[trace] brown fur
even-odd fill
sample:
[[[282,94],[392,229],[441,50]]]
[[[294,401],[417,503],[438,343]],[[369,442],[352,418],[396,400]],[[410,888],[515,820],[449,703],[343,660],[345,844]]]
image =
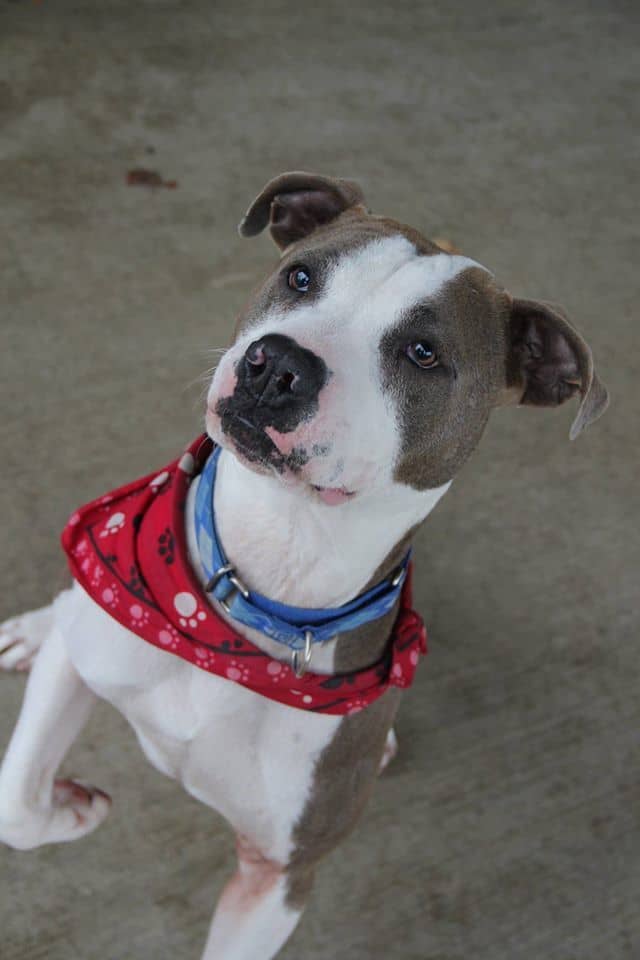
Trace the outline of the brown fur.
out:
[[[295,849],[288,866],[289,882],[288,902],[292,907],[301,906],[308,892],[315,866],[319,860],[337,846],[353,828],[366,804],[375,784],[383,754],[387,735],[393,723],[400,699],[400,690],[392,688],[362,712],[345,717],[332,740],[321,755],[316,768],[312,794],[294,830]]]

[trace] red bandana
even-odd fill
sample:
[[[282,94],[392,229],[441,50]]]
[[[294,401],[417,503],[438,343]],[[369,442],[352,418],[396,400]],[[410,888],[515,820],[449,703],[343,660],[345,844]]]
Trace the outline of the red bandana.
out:
[[[128,629],[155,646],[172,653],[205,670],[238,683],[266,697],[297,708],[332,714],[347,714],[361,710],[384,693],[388,686],[409,687],[421,654],[426,652],[426,634],[422,620],[411,607],[411,575],[407,576],[401,597],[401,606],[385,656],[372,667],[345,674],[327,676],[308,672],[299,680],[288,665],[272,658],[233,630],[212,608],[190,565],[185,544],[184,511],[189,483],[202,467],[212,449],[212,442],[202,436],[190,446],[185,454],[161,472],[144,477],[90,503],[72,515],[61,537],[73,575],[95,602]]]

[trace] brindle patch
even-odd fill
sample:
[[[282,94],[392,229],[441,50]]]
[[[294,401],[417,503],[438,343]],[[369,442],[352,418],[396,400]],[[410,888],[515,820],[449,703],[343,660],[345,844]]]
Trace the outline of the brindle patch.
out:
[[[287,870],[289,885],[287,902],[294,908],[301,909],[312,886],[315,865],[325,854],[338,845],[356,823],[368,799],[376,781],[388,731],[391,727],[400,701],[401,690],[391,687],[384,695],[360,713],[345,717],[322,754],[316,767],[311,795],[293,832],[294,850]],[[340,638],[336,646],[334,673],[344,673],[371,665],[384,655],[398,610],[398,605],[376,623],[351,631]],[[367,588],[393,573],[405,555],[415,530],[411,529],[395,546],[372,576]]]
[[[417,489],[432,489],[452,479],[477,445],[492,409],[498,402],[506,382],[506,342],[510,299],[486,271],[478,267],[470,267],[459,274],[432,297],[412,307],[381,339],[380,354],[384,389],[395,397],[402,440],[400,454],[395,467],[394,479]],[[405,354],[406,345],[414,341],[427,342],[439,359],[437,367],[424,370],[414,366]]]
[[[383,617],[371,624],[363,625],[340,636],[336,643],[334,658],[334,672],[339,674],[352,672],[370,666],[382,658],[387,647],[399,607],[399,600],[392,610]],[[412,528],[393,548],[380,566],[376,569],[365,587],[365,591],[393,574],[407,553],[415,528]]]
[[[354,827],[367,802],[376,782],[388,731],[391,727],[400,701],[401,691],[391,687],[386,693],[362,712],[346,716],[337,729],[333,738],[321,754],[315,772],[312,794],[293,832],[294,851],[287,866],[288,884],[287,902],[293,909],[300,909],[307,897],[312,881],[314,868],[320,859],[337,846]]]

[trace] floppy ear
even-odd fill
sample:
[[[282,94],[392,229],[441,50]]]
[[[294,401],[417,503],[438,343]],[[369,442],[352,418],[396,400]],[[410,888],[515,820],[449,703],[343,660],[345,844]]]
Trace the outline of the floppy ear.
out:
[[[519,403],[549,406],[561,404],[579,391],[581,403],[570,430],[570,439],[575,439],[582,430],[604,413],[609,401],[607,390],[596,375],[590,348],[575,328],[557,308],[542,302],[514,299],[511,304],[507,374],[508,386],[519,391]]]
[[[259,234],[268,224],[274,241],[281,249],[309,234],[319,226],[332,220],[350,207],[364,206],[364,197],[358,185],[352,181],[320,176],[303,172],[288,172],[270,181],[250,206],[239,226],[241,236],[248,237]]]

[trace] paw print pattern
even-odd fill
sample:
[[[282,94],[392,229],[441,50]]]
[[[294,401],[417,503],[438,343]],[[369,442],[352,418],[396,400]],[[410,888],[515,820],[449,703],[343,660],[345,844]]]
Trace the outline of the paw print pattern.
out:
[[[117,584],[113,582],[101,592],[102,602],[112,609],[114,609],[118,606],[119,600],[119,590]]]
[[[176,610],[179,615],[179,622],[182,627],[196,628],[200,623],[206,619],[206,613],[198,607],[198,603],[195,596],[191,592],[183,591],[175,595],[173,603]]]
[[[176,629],[171,624],[166,623],[162,629],[158,633],[158,639],[161,644],[168,649],[173,650],[177,650],[179,643],[179,635]]]
[[[229,667],[227,667],[225,673],[228,678],[236,682],[247,683],[249,679],[250,672],[247,666],[241,662],[234,659],[232,659]]]
[[[403,672],[402,666],[397,662],[393,667],[391,674],[391,681],[395,686],[402,687],[406,686],[406,679]]]
[[[123,528],[126,519],[125,514],[119,511],[117,511],[111,515],[105,525],[104,529],[100,532],[99,536],[103,538],[116,533]]]
[[[366,705],[366,702],[356,697],[355,699],[348,701],[346,705],[347,709],[347,714],[349,715],[357,713],[364,709]]]
[[[301,691],[291,689],[290,693],[300,698],[303,703],[308,706],[313,703],[313,698],[310,694],[306,694]]]
[[[129,571],[129,580],[127,585],[131,593],[141,598],[145,598],[145,587],[141,579],[140,572],[136,566],[132,564]]]
[[[102,568],[98,566],[95,566],[91,576],[91,584],[95,587],[99,586],[103,577],[104,572]]]
[[[88,549],[88,542],[86,539],[82,539],[75,546],[72,551],[73,556],[77,558],[81,557],[85,555]]]
[[[287,665],[275,660],[271,660],[267,666],[267,673],[273,683],[279,683],[285,680],[288,674],[290,674],[290,669]]]
[[[193,475],[195,468],[195,460],[193,456],[190,452],[186,452],[181,458],[178,464],[178,468],[183,472],[189,476]]]
[[[200,667],[209,668],[215,663],[215,654],[210,650],[205,647],[197,646],[194,649],[194,654],[196,662]]]
[[[158,538],[158,554],[163,557],[165,564],[169,565],[174,562],[174,549],[175,543],[173,535],[169,527],[166,527],[162,534]]]
[[[156,492],[162,488],[169,478],[169,472],[165,470],[152,479],[149,484],[150,488],[155,492]]]
[[[139,604],[132,604],[129,609],[129,613],[131,618],[131,623],[134,628],[140,628],[145,626],[150,621],[149,612]]]

